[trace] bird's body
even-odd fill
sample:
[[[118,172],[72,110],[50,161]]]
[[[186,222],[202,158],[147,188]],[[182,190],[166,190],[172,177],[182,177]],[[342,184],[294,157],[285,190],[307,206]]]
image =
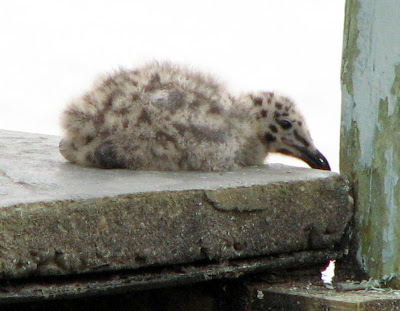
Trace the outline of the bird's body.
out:
[[[125,168],[139,170],[170,170],[221,171],[234,170],[245,166],[262,165],[268,152],[280,152],[302,158],[313,167],[329,169],[326,159],[314,148],[303,119],[293,103],[288,98],[272,93],[261,92],[234,97],[226,89],[224,85],[211,76],[169,63],[160,63],[154,62],[134,70],[123,70],[98,80],[86,94],[72,101],[63,113],[61,121],[65,136],[60,143],[60,151],[67,160],[81,165],[108,168]],[[316,155],[313,159],[305,159],[300,151],[308,149]]]

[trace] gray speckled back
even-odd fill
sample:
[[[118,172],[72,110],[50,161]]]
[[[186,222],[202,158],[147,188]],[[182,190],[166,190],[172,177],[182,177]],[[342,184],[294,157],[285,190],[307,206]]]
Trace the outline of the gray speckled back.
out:
[[[210,76],[167,63],[153,63],[133,71],[122,70],[97,81],[89,92],[71,102],[62,115],[62,125],[65,131],[65,137],[60,146],[61,152],[65,158],[74,163],[91,166],[108,167],[126,167],[131,169],[152,170],[227,170],[237,168],[243,143],[240,116],[231,117],[230,112],[235,102],[225,89],[224,85]]]

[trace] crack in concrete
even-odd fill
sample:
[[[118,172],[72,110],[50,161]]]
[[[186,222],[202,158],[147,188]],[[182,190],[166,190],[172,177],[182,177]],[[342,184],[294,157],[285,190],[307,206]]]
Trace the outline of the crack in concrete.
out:
[[[7,172],[1,169],[0,170],[0,177],[4,177],[8,180],[12,182],[12,184],[24,187],[25,188],[32,189],[36,188],[34,186],[26,182],[19,180],[15,180],[14,178],[7,174]]]

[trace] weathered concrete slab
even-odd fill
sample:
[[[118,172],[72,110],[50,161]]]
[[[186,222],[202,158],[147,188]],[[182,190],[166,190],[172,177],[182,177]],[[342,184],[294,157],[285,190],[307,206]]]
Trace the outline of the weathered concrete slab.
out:
[[[1,131],[0,140],[0,277],[13,278],[35,275],[64,275],[87,272],[107,271],[197,262],[204,260],[225,260],[317,249],[333,249],[341,241],[352,212],[352,201],[349,197],[347,181],[337,174],[324,171],[292,168],[278,165],[261,168],[250,168],[235,172],[219,173],[197,173],[139,172],[123,170],[103,170],[79,167],[66,163],[58,153],[58,137]]]

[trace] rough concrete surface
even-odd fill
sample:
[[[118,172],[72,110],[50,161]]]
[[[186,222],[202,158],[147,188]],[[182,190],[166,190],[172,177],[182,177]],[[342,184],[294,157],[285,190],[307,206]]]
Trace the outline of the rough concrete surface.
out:
[[[320,249],[333,249],[341,240],[353,211],[352,202],[346,180],[336,173],[307,169],[298,169],[279,165],[244,169],[239,171],[223,173],[165,172],[140,172],[124,170],[104,170],[75,166],[65,162],[58,152],[58,137],[5,131],[0,132],[0,278],[16,278],[37,275],[65,275],[88,272],[106,271],[188,263],[210,260],[217,261]]]

